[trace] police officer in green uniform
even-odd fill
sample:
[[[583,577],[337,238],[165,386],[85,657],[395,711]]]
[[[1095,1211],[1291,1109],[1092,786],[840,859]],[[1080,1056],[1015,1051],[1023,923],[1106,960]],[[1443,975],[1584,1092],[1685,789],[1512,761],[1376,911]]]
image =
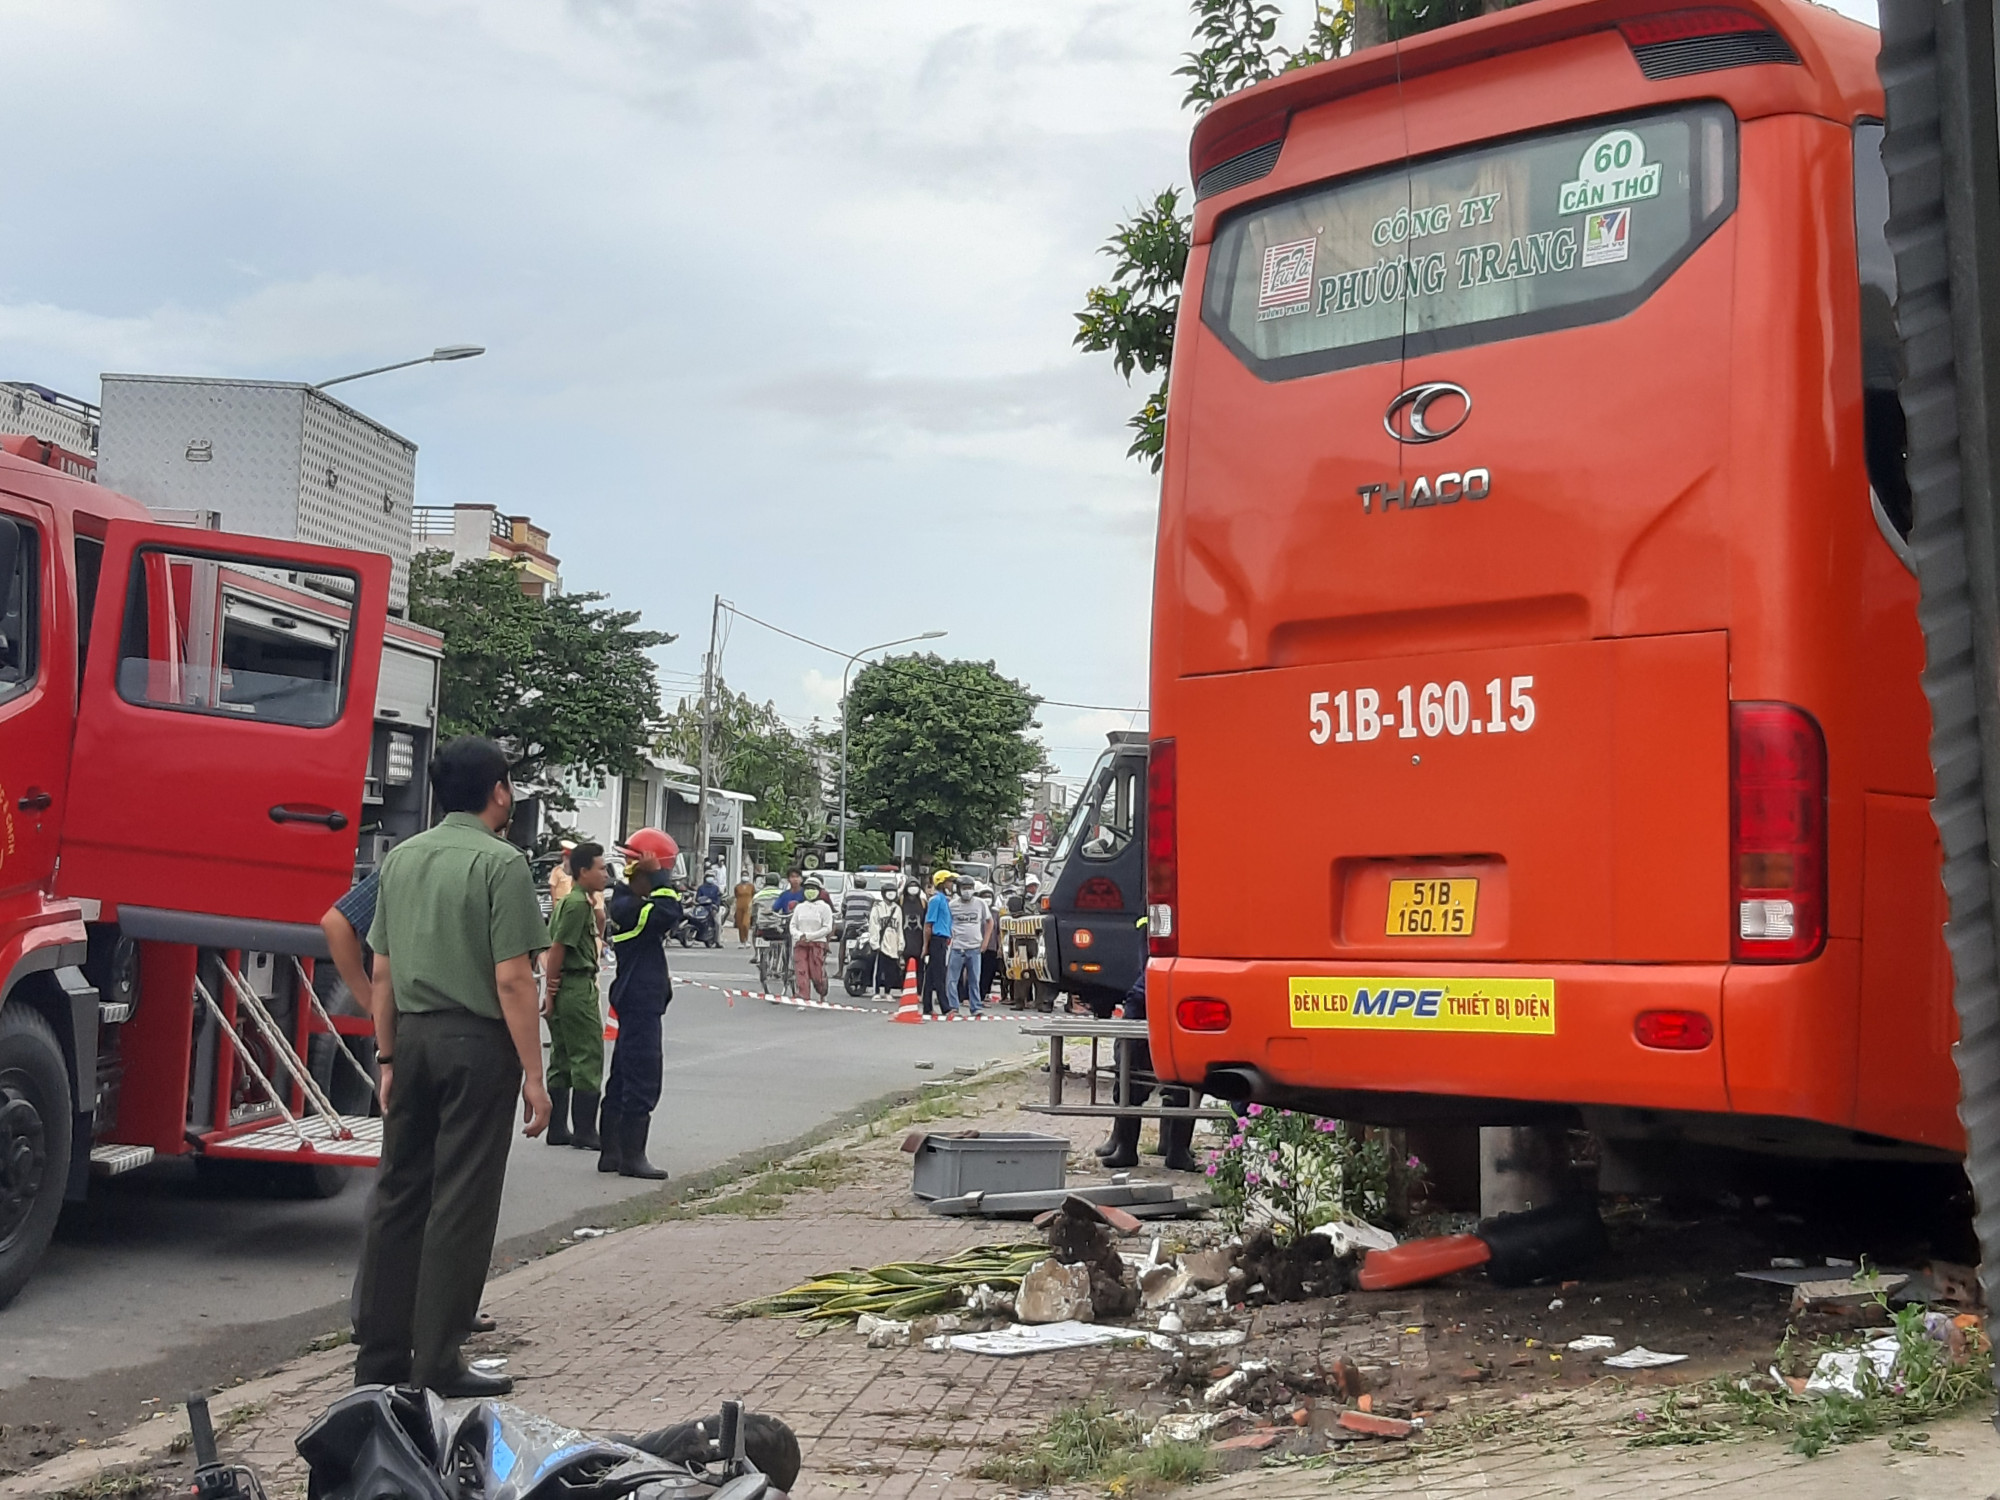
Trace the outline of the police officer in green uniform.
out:
[[[599,949],[598,915],[591,898],[610,882],[601,844],[583,842],[571,849],[565,859],[574,883],[556,905],[551,918],[551,946],[544,964],[544,1013],[549,1023],[550,1045],[547,1080],[553,1106],[547,1143],[589,1150],[601,1149],[597,1123],[603,1068],[603,1021],[598,991]]]
[[[443,746],[432,763],[432,788],[446,815],[439,825],[394,847],[381,866],[379,901],[367,939],[376,956],[372,980],[384,1131],[382,1156],[365,1238],[358,1302],[356,1384],[417,1384],[445,1396],[488,1397],[511,1392],[510,1377],[482,1375],[467,1368],[460,1347],[476,1315],[495,1238],[517,1097],[523,1101],[524,1135],[538,1136],[549,1121],[532,955],[550,943],[525,856],[501,837],[514,807],[506,757],[490,740],[464,736]]]

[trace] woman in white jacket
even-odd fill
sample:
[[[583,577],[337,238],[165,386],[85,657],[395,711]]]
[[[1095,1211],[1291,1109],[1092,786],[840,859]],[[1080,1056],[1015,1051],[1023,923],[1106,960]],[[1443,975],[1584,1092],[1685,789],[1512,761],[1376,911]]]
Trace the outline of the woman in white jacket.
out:
[[[804,898],[792,911],[790,918],[795,980],[800,998],[809,998],[816,993],[819,999],[826,999],[828,992],[825,955],[828,942],[834,929],[834,914],[821,889],[809,880],[804,889]]]

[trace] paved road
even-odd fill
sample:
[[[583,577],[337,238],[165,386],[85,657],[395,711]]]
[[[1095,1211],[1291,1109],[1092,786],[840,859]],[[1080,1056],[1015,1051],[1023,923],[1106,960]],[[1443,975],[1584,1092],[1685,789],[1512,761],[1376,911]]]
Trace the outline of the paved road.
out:
[[[360,1176],[330,1201],[273,1201],[230,1196],[197,1181],[187,1164],[176,1161],[95,1185],[90,1201],[69,1207],[34,1282],[0,1315],[0,1393],[15,1391],[32,1377],[66,1380],[151,1364],[174,1355],[190,1371],[190,1352],[243,1338],[247,1328],[342,1304],[348,1295],[361,1241],[366,1182]],[[678,1176],[718,1166],[747,1151],[795,1139],[848,1109],[967,1064],[1015,1054],[1029,1045],[1009,1022],[912,1027],[886,1024],[889,1004],[870,1015],[813,1011],[724,996],[690,981],[756,988],[752,968],[730,939],[728,948],[675,956],[678,994],[668,1016],[665,1096],[651,1135],[651,1158]],[[519,1139],[513,1152],[500,1231],[502,1241],[569,1220],[580,1213],[653,1189],[647,1184],[595,1172],[595,1155]],[[14,1414],[0,1395],[0,1421]],[[918,1060],[933,1061],[935,1072],[915,1069]]]

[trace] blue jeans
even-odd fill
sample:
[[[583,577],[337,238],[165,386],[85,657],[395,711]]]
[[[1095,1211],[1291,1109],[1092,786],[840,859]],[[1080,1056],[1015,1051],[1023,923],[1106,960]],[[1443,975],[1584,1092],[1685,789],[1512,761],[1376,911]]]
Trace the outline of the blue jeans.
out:
[[[948,955],[946,994],[948,1001],[955,1002],[961,998],[968,1014],[978,1015],[981,1009],[979,992],[980,950],[952,947]]]

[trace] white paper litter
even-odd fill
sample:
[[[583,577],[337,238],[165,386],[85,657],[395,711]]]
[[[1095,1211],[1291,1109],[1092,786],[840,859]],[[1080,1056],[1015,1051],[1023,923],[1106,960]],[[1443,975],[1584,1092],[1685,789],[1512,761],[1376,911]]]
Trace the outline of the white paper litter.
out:
[[[1362,1221],[1333,1221],[1312,1231],[1329,1239],[1337,1256],[1343,1256],[1356,1248],[1386,1250],[1395,1248],[1398,1243],[1396,1236],[1388,1230]]]
[[[580,1240],[586,1240],[606,1236],[614,1231],[607,1228],[597,1227],[582,1227],[571,1231],[571,1237]]]
[[[506,1357],[489,1357],[471,1361],[469,1367],[473,1372],[484,1375],[495,1375],[501,1373],[506,1368],[508,1361]]]
[[[1646,1349],[1642,1344],[1622,1353],[1602,1361],[1607,1368],[1634,1370],[1656,1368],[1678,1363],[1690,1358],[1685,1354],[1663,1353]]]
[[[1001,1357],[1013,1357],[1122,1343],[1129,1344],[1145,1343],[1171,1350],[1172,1340],[1140,1330],[1118,1328],[1072,1320],[1040,1325],[1011,1324],[1007,1329],[943,1336],[926,1341],[926,1347]]]
[[[1222,1411],[1198,1413],[1170,1413],[1162,1417],[1144,1439],[1145,1446],[1151,1447],[1166,1443],[1190,1443],[1203,1442],[1220,1427],[1235,1421],[1248,1419],[1250,1415],[1245,1408],[1232,1407]]]
[[[1823,1394],[1837,1392],[1858,1398],[1862,1393],[1858,1382],[1864,1358],[1879,1381],[1887,1382],[1891,1377],[1899,1351],[1897,1339],[1893,1335],[1874,1339],[1858,1349],[1829,1352],[1821,1356],[1805,1386],[1807,1394]]]
[[[1565,1347],[1572,1352],[1589,1352],[1616,1349],[1618,1341],[1614,1337],[1605,1335],[1585,1335],[1569,1341]]]

